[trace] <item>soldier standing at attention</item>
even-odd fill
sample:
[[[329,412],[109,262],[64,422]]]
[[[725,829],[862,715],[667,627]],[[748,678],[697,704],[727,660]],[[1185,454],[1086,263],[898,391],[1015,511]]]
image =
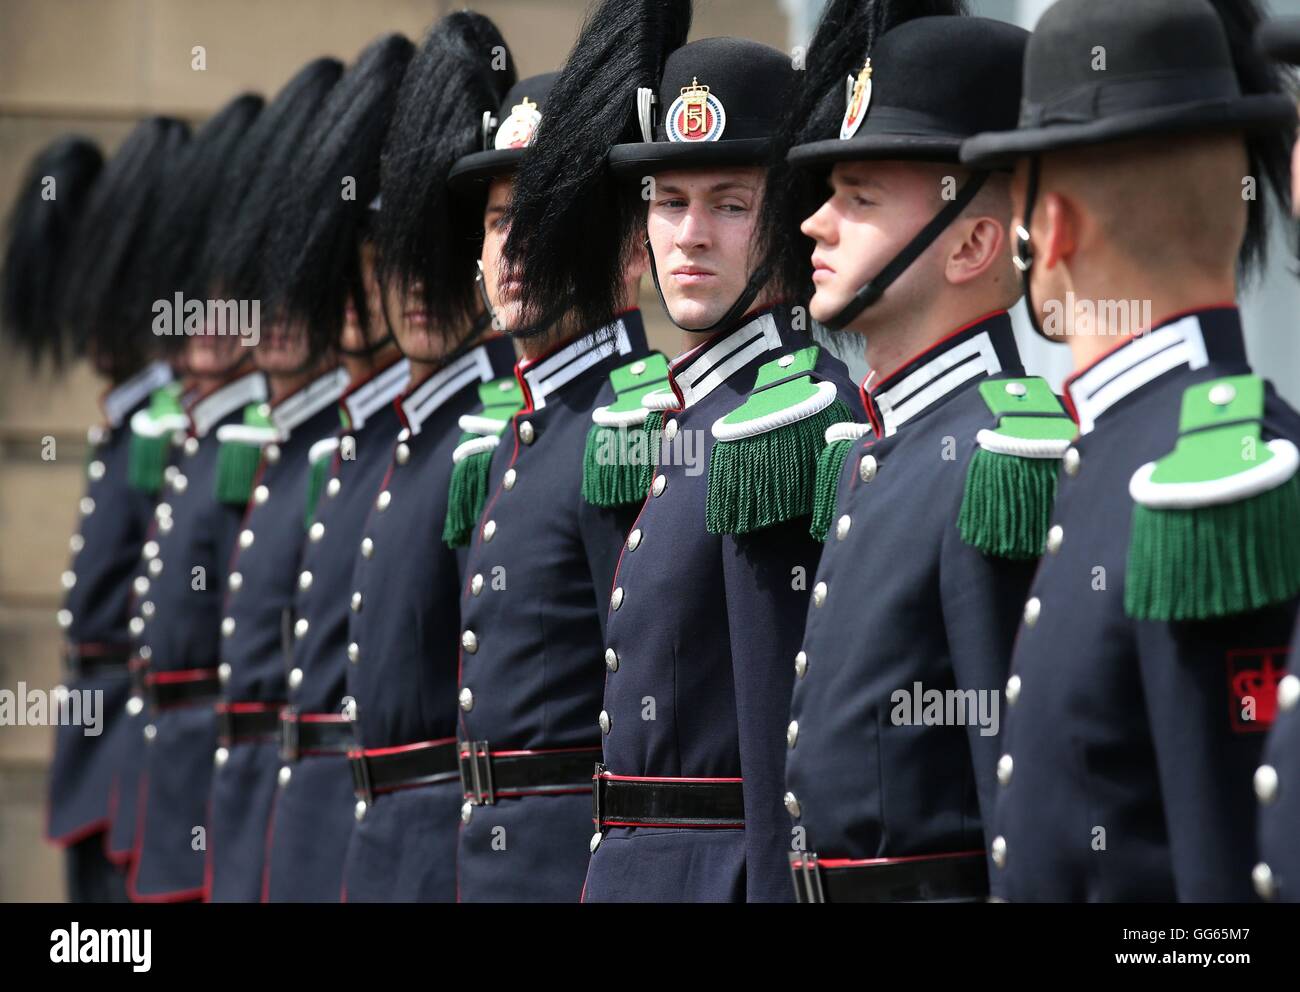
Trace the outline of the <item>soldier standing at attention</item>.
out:
[[[566,314],[531,327],[520,320],[519,285],[502,261],[514,176],[546,114],[554,73],[521,80],[507,94],[481,149],[458,160],[450,176],[456,194],[483,211],[482,288],[496,324],[518,341],[524,353],[513,378],[484,386],[484,408],[465,421],[467,437],[456,450],[446,538],[451,544],[468,543],[467,581],[462,584],[459,682],[462,799],[457,891],[460,901],[579,901],[589,853],[592,767],[601,755],[600,731],[590,716],[599,710],[603,688],[603,625],[618,556],[636,510],[630,504],[596,505],[583,498],[587,453],[600,430],[591,419],[619,399],[613,384],[625,378],[634,392],[664,385],[664,357],[648,354],[637,299],[645,257],[638,251],[617,275],[624,280],[616,317],[604,326],[579,325]],[[540,184],[526,194],[546,199],[551,189]]]
[[[493,113],[516,76],[504,41],[491,21],[473,12],[456,12],[435,24],[409,63],[385,141],[380,170],[381,206],[375,240],[392,328],[411,369],[409,386],[398,402],[399,427],[362,531],[348,598],[347,686],[357,743],[350,755],[355,790],[355,821],[343,869],[343,898],[347,901],[454,902],[455,864],[461,794],[456,747],[458,606],[465,557],[442,541],[460,419],[474,408],[481,385],[504,375],[514,364],[514,348],[505,336],[483,337],[489,322],[474,289],[482,214],[462,209],[446,183],[452,164],[478,147],[484,115]],[[312,525],[323,538],[329,527],[320,519]]]
[[[1027,46],[1020,127],[978,135],[963,146],[963,161],[976,168],[1015,163],[1014,222],[1029,314],[1047,336],[1068,343],[1076,368],[1065,393],[1079,435],[1064,455],[1045,553],[1026,602],[1012,660],[991,847],[994,894],[1021,901],[1252,900],[1251,871],[1257,860],[1255,800],[1251,791],[1300,594],[1299,418],[1248,365],[1237,306],[1237,261],[1261,258],[1267,198],[1252,192],[1264,180],[1285,203],[1286,129],[1294,125],[1295,108],[1249,42],[1258,17],[1250,3],[1189,0],[1062,0],[1044,14]]]
[[[790,862],[797,899],[813,902],[983,900],[989,892],[983,827],[992,812],[1000,695],[1021,607],[1044,542],[1060,457],[1075,431],[1046,382],[1025,376],[1007,311],[1021,295],[1009,252],[1010,174],[960,167],[961,141],[982,130],[1013,126],[1019,111],[1021,62],[1028,32],[1004,22],[958,15],[961,5],[948,3],[949,15],[905,19],[906,4],[840,0],[829,7],[809,57],[822,76],[810,78],[809,105],[828,95],[840,115],[831,138],[815,114],[788,159],[829,179],[830,197],[801,226],[813,241],[811,314],[830,328],[862,335],[871,374],[863,385],[869,425],[831,427],[819,471],[817,537],[825,539],[802,644],[787,660],[796,675],[787,743],[785,803],[794,831]]]
[[[400,428],[394,401],[408,385],[409,367],[386,324],[374,264],[372,226],[377,218],[380,153],[413,44],[401,35],[387,35],[370,44],[331,92],[296,162],[287,219],[271,242],[282,280],[278,289],[287,314],[317,340],[312,351],[336,353],[350,380],[338,406],[337,432],[311,447],[311,477],[302,517],[307,534],[292,604],[294,640],[286,706],[279,712],[282,770],[268,830],[262,897],[268,901],[338,901],[341,890],[343,865],[354,822],[351,769],[346,758],[354,731],[345,709],[349,605],[353,570],[362,531],[390,459],[393,439]]]
[[[842,364],[814,346],[773,292],[754,236],[776,117],[796,83],[789,56],[746,39],[716,38],[685,44],[691,5],[608,0],[595,9],[552,93],[547,116],[518,187],[555,190],[545,205],[537,197],[517,198],[506,256],[521,278],[526,322],[568,303],[593,327],[614,312],[624,261],[643,239],[665,308],[681,332],[685,352],[670,363],[667,386],[636,401],[653,412],[645,424],[657,465],[641,476],[643,504],[620,554],[606,620],[604,709],[592,714],[605,740],[595,782],[595,827],[584,897],[588,901],[788,901],[787,832],[780,788],[792,668],[819,548],[807,533],[817,452],[828,424],[850,418],[858,399]]]

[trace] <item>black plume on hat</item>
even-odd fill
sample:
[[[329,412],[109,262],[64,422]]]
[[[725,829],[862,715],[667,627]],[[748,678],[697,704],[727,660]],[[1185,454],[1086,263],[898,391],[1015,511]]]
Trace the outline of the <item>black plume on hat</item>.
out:
[[[433,26],[407,67],[382,155],[380,177],[382,203],[376,228],[382,281],[406,293],[421,284],[431,326],[446,334],[468,334],[480,306],[475,287],[476,266],[481,252],[482,209],[453,194],[447,179],[456,161],[480,147],[483,112],[496,112],[506,91],[516,82],[516,68],[502,35],[490,19],[467,10],[448,15]]]
[[[689,0],[604,0],[591,11],[566,62],[549,93],[547,113],[516,174],[509,213],[510,231],[505,250],[507,259],[523,274],[523,323],[531,327],[548,323],[564,311],[581,327],[597,327],[608,322],[620,306],[626,266],[644,223],[644,202],[620,184],[605,163],[611,144],[641,140],[636,110],[639,87],[657,88],[669,54],[686,42],[693,8]]]
[[[240,300],[269,300],[273,278],[266,257],[270,234],[284,220],[294,162],[325,99],[342,74],[343,66],[336,58],[318,58],[298,71],[263,110],[239,144],[239,149],[221,189],[215,222],[208,242],[203,272],[208,293]]]
[[[103,154],[90,139],[70,134],[57,139],[34,156],[22,181],[8,220],[0,284],[0,320],[4,331],[35,366],[48,357],[56,369],[61,366],[69,348],[58,318],[58,304],[73,231],[103,165]]]
[[[379,192],[380,157],[405,71],[415,48],[412,43],[401,34],[388,34],[370,43],[330,92],[305,139],[293,168],[283,222],[273,230],[268,249],[268,267],[273,274],[272,309],[305,326],[313,354],[336,348],[343,326],[345,304],[351,298],[364,328],[369,316],[359,251],[372,218],[369,206]]]
[[[82,349],[92,349],[97,362],[117,381],[136,373],[157,350],[158,340],[151,331],[150,300],[142,300],[133,267],[149,256],[145,250],[152,220],[161,203],[168,175],[189,139],[189,126],[173,118],[149,117],[137,124],[108,162],[94,188],[74,232],[61,318]]]
[[[845,110],[845,79],[856,75],[882,35],[903,22],[926,16],[958,16],[965,13],[965,0],[830,0],[824,10],[805,57],[805,71],[796,74],[799,86],[788,105],[773,144],[773,160],[769,171],[760,231],[775,283],[787,299],[806,299],[811,291],[813,242],[800,233],[799,226],[827,198],[823,173],[793,168],[786,162],[786,154],[791,147],[837,136]]]

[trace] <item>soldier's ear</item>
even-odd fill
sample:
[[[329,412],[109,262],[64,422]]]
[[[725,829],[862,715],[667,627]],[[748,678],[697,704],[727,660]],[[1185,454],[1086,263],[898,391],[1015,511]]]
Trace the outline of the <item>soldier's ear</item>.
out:
[[[1078,201],[1057,192],[1042,194],[1040,206],[1033,219],[1032,241],[1037,247],[1035,258],[1041,260],[1042,268],[1050,270],[1063,261],[1068,263],[1078,249],[1085,224],[1085,219]]]
[[[961,238],[954,244],[947,261],[945,274],[949,282],[955,285],[964,285],[981,278],[996,268],[1010,268],[1010,258],[1008,251],[1007,227],[998,219],[987,215],[960,219],[952,228]]]

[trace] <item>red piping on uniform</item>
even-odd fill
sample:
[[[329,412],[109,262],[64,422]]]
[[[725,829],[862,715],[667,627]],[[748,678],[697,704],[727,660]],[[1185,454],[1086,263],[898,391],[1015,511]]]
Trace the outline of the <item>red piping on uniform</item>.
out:
[[[244,702],[218,702],[213,705],[217,712],[223,712],[236,713],[277,711],[284,705],[280,703],[270,703],[248,701]]]
[[[496,750],[489,751],[490,757],[506,757],[550,754],[584,752],[600,753],[603,747],[598,746],[582,746],[548,749]],[[471,752],[470,747],[462,747],[459,752],[461,756],[469,756]],[[477,753],[482,754],[481,750]]]
[[[264,864],[261,883],[260,902],[265,903],[270,903],[269,892],[272,856],[274,825],[280,792],[278,788],[272,797],[272,804],[265,835],[264,848]]]
[[[832,858],[817,858],[817,864],[829,868],[854,867],[875,867],[887,865],[951,859],[985,855],[983,849],[958,852],[950,852],[938,854],[867,859]],[[803,867],[803,861],[796,863],[795,867]]]
[[[105,831],[111,822],[107,817],[92,821],[59,837],[49,837],[49,809],[47,805],[47,812],[46,841],[62,849],[71,846],[93,836],[96,832]]]
[[[365,749],[349,752],[350,755],[362,755],[366,757],[373,757],[405,752],[449,744],[457,742],[455,737],[441,739],[398,746]]]
[[[149,672],[144,676],[146,684],[177,683],[200,681],[204,679],[216,677],[218,669],[214,668],[204,668],[168,671]]]
[[[966,331],[994,317],[1007,314],[1006,309],[999,309],[985,314],[945,335],[922,350],[900,365],[887,376],[883,377],[876,387],[877,392],[888,383],[896,379],[903,372],[932,352]]]
[[[662,822],[649,823],[642,821],[615,821],[607,819],[602,819],[602,827],[623,827],[689,829],[725,829],[744,830],[744,823],[711,824]]]
[[[593,779],[598,778],[617,781],[666,782],[711,783],[740,783],[744,780],[739,777],[713,778],[707,777],[669,777],[620,775],[603,771],[599,776],[593,776]]]

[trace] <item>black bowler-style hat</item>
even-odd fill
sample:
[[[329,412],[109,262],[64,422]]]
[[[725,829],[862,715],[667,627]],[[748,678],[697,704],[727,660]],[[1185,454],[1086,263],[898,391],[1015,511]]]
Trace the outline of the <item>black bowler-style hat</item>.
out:
[[[527,146],[531,145],[544,115],[547,97],[558,73],[553,72],[531,76],[519,81],[506,94],[496,116],[485,112],[482,131],[482,149],[457,159],[448,176],[449,185],[458,192],[469,189],[475,184],[515,172]]]
[[[981,132],[1014,127],[1019,113],[1023,56],[1030,33],[1003,21],[976,17],[934,16],[907,21],[882,34],[863,65],[846,67],[845,112],[838,137],[795,145],[786,156],[793,165],[810,166],[849,160],[886,160],[958,162],[963,142]]]
[[[638,91],[637,106],[627,108],[639,123],[643,141],[613,145],[607,154],[610,167],[617,175],[628,176],[673,169],[766,164],[782,113],[796,81],[790,56],[768,46],[747,39],[720,37],[692,42],[674,50],[665,61],[657,93],[644,86]]]
[[[1273,18],[1261,24],[1256,35],[1257,44],[1261,51],[1275,60],[1294,65],[1300,65],[1300,17]]]
[[[1059,0],[1040,20],[1027,46],[1024,69],[1024,92],[1019,127],[978,134],[962,147],[962,162],[983,167],[1005,165],[1020,157],[1135,138],[1221,130],[1247,132],[1290,126],[1296,119],[1291,99],[1276,93],[1243,94],[1223,20],[1207,0]]]

